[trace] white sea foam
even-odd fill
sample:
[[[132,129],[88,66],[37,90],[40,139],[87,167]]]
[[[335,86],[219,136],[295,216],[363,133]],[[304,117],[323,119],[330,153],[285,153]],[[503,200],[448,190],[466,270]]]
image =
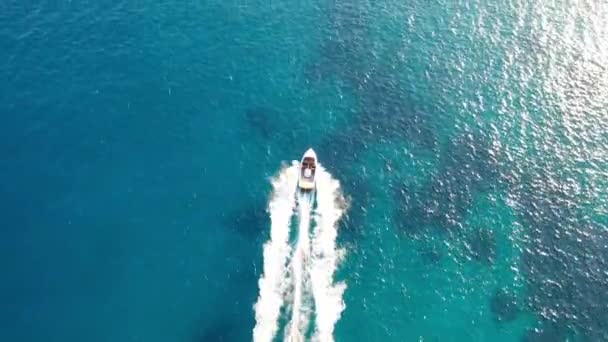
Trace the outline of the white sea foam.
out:
[[[272,342],[278,330],[281,308],[287,300],[290,304],[289,321],[285,329],[285,341],[300,342],[306,339],[314,309],[315,325],[314,340],[324,342],[333,341],[333,333],[335,325],[345,307],[342,297],[346,287],[344,282],[335,283],[334,276],[343,252],[336,245],[338,222],[344,211],[345,207],[339,184],[320,164],[316,171],[316,196],[309,194],[296,194],[297,180],[299,170],[298,163],[294,162],[292,166],[282,170],[273,181],[274,192],[269,207],[271,218],[271,238],[264,246],[264,273],[259,282],[260,294],[255,306],[256,324],[253,334],[256,342]],[[296,203],[296,196],[298,205],[298,235],[293,251],[289,243],[290,224]],[[311,217],[315,223],[311,238]],[[311,216],[316,199],[316,208]]]
[[[345,282],[334,282],[334,276],[339,263],[342,258],[343,251],[336,247],[336,241],[338,230],[338,221],[345,211],[346,206],[340,190],[339,182],[335,179],[319,165],[316,174],[317,190],[316,200],[317,206],[314,218],[315,224],[313,232],[310,276],[315,307],[315,316],[316,330],[313,338],[317,341],[326,342],[333,341],[333,334],[335,325],[345,307],[343,300],[343,294],[346,288]]]
[[[284,291],[287,286],[286,267],[286,260],[291,251],[289,240],[290,224],[295,204],[295,195],[297,183],[298,171],[297,163],[289,167],[285,168],[272,180],[273,192],[268,208],[271,221],[271,229],[269,242],[265,242],[263,256],[264,260],[263,273],[259,281],[259,297],[254,307],[255,311],[256,323],[253,332],[253,340],[259,342],[271,342],[277,333],[280,310],[284,302]]]
[[[310,254],[310,239],[309,235],[310,225],[311,197],[309,194],[298,194],[298,216],[299,220],[298,231],[298,237],[294,253],[291,264],[291,268],[293,277],[293,302],[292,307],[291,320],[286,331],[286,341],[295,342],[304,340],[305,334],[308,327],[311,308],[306,304],[307,289],[308,281],[307,266]]]

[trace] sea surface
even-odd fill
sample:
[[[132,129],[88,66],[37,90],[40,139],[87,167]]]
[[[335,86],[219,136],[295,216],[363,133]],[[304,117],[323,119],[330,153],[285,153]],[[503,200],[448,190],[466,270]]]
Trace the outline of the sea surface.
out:
[[[268,204],[273,174],[312,146],[324,166],[339,182],[350,207],[340,223],[338,245],[346,252],[335,277],[345,284],[344,309],[334,331],[335,341],[608,341],[608,3],[600,0],[503,1],[459,0],[312,1],[206,0],[193,1],[3,0],[0,9],[0,341],[177,342],[250,341],[255,323],[254,309],[263,265],[262,246],[269,237]]]

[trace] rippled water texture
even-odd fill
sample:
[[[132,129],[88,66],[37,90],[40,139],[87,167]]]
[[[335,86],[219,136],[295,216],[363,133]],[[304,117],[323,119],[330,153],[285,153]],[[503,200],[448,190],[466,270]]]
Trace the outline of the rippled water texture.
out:
[[[335,6],[331,38],[327,38],[320,69],[337,75],[351,86],[359,103],[354,125],[325,141],[358,139],[353,155],[375,162],[376,167],[354,177],[352,192],[376,178],[381,187],[361,199],[361,209],[368,217],[355,217],[353,227],[364,227],[359,234],[374,242],[376,253],[359,246],[353,257],[361,262],[351,270],[360,278],[360,286],[349,293],[370,298],[346,313],[352,317],[364,317],[356,311],[392,318],[379,323],[374,334],[399,340],[401,335],[413,340],[418,336],[460,340],[516,339],[557,341],[576,335],[589,340],[608,339],[605,322],[608,308],[603,297],[608,289],[606,203],[608,87],[608,28],[602,23],[607,19],[608,7],[596,2],[555,2],[543,5],[512,2],[509,7],[467,3],[447,3],[400,5],[396,2],[390,5]],[[383,258],[379,272],[368,271],[370,258]],[[365,226],[367,221],[377,222],[375,230]],[[365,326],[359,332],[373,336]],[[418,262],[409,250],[417,249]],[[395,303],[394,297],[404,298],[403,303]],[[400,242],[384,243],[396,237]]]
[[[331,1],[285,4],[274,1],[136,2],[76,2],[8,1],[0,3],[0,114],[0,196],[4,211],[0,234],[0,264],[6,273],[0,285],[0,339],[8,341],[241,341],[251,339],[263,241],[268,238],[267,202],[271,177],[284,161],[297,159],[307,147],[314,146],[323,165],[339,180],[351,207],[342,222],[339,243],[347,252],[337,278],[349,284],[344,295],[346,308],[335,328],[335,341],[599,341],[608,340],[608,100],[608,4],[601,1],[508,1],[500,4],[484,1]]]

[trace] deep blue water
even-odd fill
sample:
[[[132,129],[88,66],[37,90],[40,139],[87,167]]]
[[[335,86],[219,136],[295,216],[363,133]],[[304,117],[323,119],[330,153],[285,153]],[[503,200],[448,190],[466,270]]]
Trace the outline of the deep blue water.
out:
[[[608,341],[608,41],[608,5],[598,1],[508,2],[499,5],[480,1],[387,1],[378,3],[342,1],[284,3],[256,1],[151,2],[147,1],[5,1],[0,4],[0,198],[3,216],[0,226],[0,341],[250,341],[262,259],[262,244],[268,237],[267,203],[270,178],[285,161],[297,159],[307,147],[314,146],[322,163],[338,178],[352,206],[342,224],[339,239],[347,254],[337,277],[346,282],[345,309],[335,331],[336,341],[587,341]]]

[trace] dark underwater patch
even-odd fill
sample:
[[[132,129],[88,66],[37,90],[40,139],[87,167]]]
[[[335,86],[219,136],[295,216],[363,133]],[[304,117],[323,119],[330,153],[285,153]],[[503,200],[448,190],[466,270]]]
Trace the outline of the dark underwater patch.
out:
[[[359,89],[359,108],[358,125],[364,129],[367,134],[378,140],[398,141],[405,140],[419,147],[429,150],[435,150],[437,146],[437,138],[431,126],[430,113],[408,96],[409,91],[396,77],[389,74],[382,74],[379,70],[367,75],[365,84]]]
[[[398,228],[406,237],[421,239],[437,230],[446,238],[465,238],[473,258],[484,263],[492,263],[496,257],[496,242],[492,232],[484,229],[467,236],[458,233],[471,209],[476,194],[494,192],[508,186],[519,204],[518,214],[525,229],[525,246],[521,260],[521,268],[527,283],[527,298],[520,306],[512,304],[510,295],[498,291],[491,299],[491,307],[498,321],[510,321],[519,310],[531,310],[544,322],[540,328],[528,332],[523,341],[563,341],[571,331],[577,331],[585,340],[608,342],[608,286],[608,232],[605,226],[585,216],[580,209],[581,198],[561,189],[562,182],[543,170],[551,168],[551,164],[538,166],[539,170],[530,170],[527,165],[510,165],[514,158],[497,155],[493,137],[482,133],[455,135],[444,147],[438,143],[432,117],[441,110],[421,103],[412,97],[408,97],[408,89],[369,54],[373,43],[366,32],[370,24],[364,10],[366,5],[356,2],[349,4],[338,1],[330,15],[332,35],[322,45],[319,59],[309,73],[314,80],[323,80],[329,76],[340,77],[354,92],[359,107],[349,126],[347,136],[357,143],[350,146],[337,145],[334,161],[342,164],[339,168],[344,175],[349,175],[348,170],[369,145],[384,141],[407,140],[417,146],[441,154],[440,166],[436,173],[422,189],[416,192],[406,187],[392,190],[397,207],[394,217]],[[334,141],[340,141],[340,132],[325,139],[330,147]]]
[[[491,143],[489,137],[482,135],[474,136],[467,134],[451,140],[449,144],[448,151],[445,155],[443,163],[445,165],[443,174],[434,185],[440,192],[444,191],[457,212],[459,208],[470,207],[474,193],[492,191],[496,187],[499,175],[497,162],[491,152]]]
[[[249,126],[262,137],[265,139],[269,139],[279,128],[276,123],[277,116],[275,112],[270,108],[258,107],[253,107],[245,110],[245,118]]]
[[[567,330],[554,323],[545,323],[541,327],[528,329],[524,335],[521,339],[522,342],[559,342],[566,341],[568,334]]]
[[[432,213],[428,211],[423,202],[423,195],[417,192],[411,192],[406,189],[395,189],[396,197],[397,209],[394,215],[397,228],[408,237],[414,239],[418,239],[422,238],[429,228]]]
[[[520,312],[520,309],[518,305],[516,296],[512,293],[504,289],[497,289],[493,295],[490,300],[490,308],[494,316],[495,321],[500,322],[509,322],[515,320],[518,316]]]
[[[475,194],[495,189],[499,181],[499,173],[496,159],[490,153],[491,146],[487,137],[466,135],[453,138],[442,153],[440,169],[421,190],[413,192],[406,188],[397,189],[394,196],[397,204],[397,216],[398,227],[410,236],[418,234],[423,230],[432,229],[448,232],[461,227],[466,216],[470,211]],[[493,241],[482,233],[477,236],[472,236],[471,241],[474,253],[483,259],[491,256],[493,248],[487,244]]]
[[[237,328],[234,323],[228,320],[221,320],[200,332],[196,334],[193,338],[193,342],[233,342],[238,341],[236,334]]]
[[[364,228],[364,225],[366,214],[360,210],[356,209],[351,211],[350,211],[340,220],[339,224],[340,238],[341,242],[346,242],[350,244],[356,244],[356,243],[361,235]]]
[[[364,3],[357,1],[336,1],[329,4],[328,13],[329,26],[328,31],[328,38],[321,42],[320,55],[317,61],[311,64],[310,70],[307,74],[312,76],[312,80],[322,80],[332,76],[336,76],[352,84],[357,84],[363,77],[362,70],[369,62],[371,55],[371,42],[368,38],[368,31],[369,23],[368,12],[364,7]]]
[[[234,231],[253,239],[259,238],[262,232],[268,229],[270,222],[268,214],[266,211],[266,203],[262,201],[253,202],[228,214],[225,218],[224,222],[225,226]]]
[[[528,291],[527,305],[543,322],[542,332],[534,331],[530,333],[530,340],[538,339],[542,340],[548,333],[553,340],[564,340],[566,333],[575,331],[587,340],[598,341],[608,340],[608,298],[608,230],[583,213],[581,205],[587,201],[586,196],[572,191],[566,182],[557,180],[550,174],[543,171],[538,173],[544,177],[530,180],[518,195],[519,213],[527,229],[525,241],[530,241],[524,250],[521,267],[526,279]],[[557,338],[554,331],[559,332]]]
[[[330,165],[332,174],[342,181],[344,186],[349,187],[349,183],[360,184],[365,175],[361,174],[359,159],[363,156],[367,148],[367,143],[368,137],[361,134],[362,132],[353,125],[326,137],[320,145],[324,147],[319,157],[322,164]]]
[[[429,125],[430,112],[421,106],[417,106],[415,101],[409,96],[410,92],[399,76],[394,73],[394,63],[404,63],[396,58],[391,66],[386,66],[386,61],[373,57],[373,42],[369,36],[369,4],[364,2],[339,2],[331,3],[329,11],[330,33],[327,39],[321,43],[320,54],[317,60],[311,63],[305,74],[309,80],[315,82],[334,77],[341,79],[351,88],[357,99],[358,109],[348,130],[351,137],[361,140],[364,145],[383,140],[406,140],[425,148],[436,148],[437,142],[434,131]]]
[[[487,265],[493,264],[496,258],[496,250],[497,246],[495,234],[491,229],[477,229],[477,230],[470,234],[467,238],[466,244],[469,255],[472,259]]]
[[[193,341],[225,341],[229,342],[251,340],[251,328],[255,323],[254,313],[252,306],[258,294],[258,281],[261,264],[261,248],[252,253],[247,251],[247,248],[237,248],[234,253],[234,258],[227,258],[225,262],[230,263],[229,268],[215,274],[214,285],[217,289],[213,292],[217,300],[212,300],[216,304],[220,302],[220,306],[214,307],[214,315],[210,318],[207,313],[200,317],[200,322],[194,329],[192,336]]]
[[[322,43],[318,60],[310,64],[307,77],[315,83],[333,77],[339,78],[351,88],[357,101],[358,108],[346,129],[329,135],[323,145],[328,149],[327,164],[332,166],[334,173],[342,182],[344,191],[353,197],[353,206],[342,222],[344,233],[364,229],[365,212],[362,208],[371,208],[374,199],[371,190],[368,195],[360,193],[365,176],[364,171],[358,169],[358,160],[365,153],[367,146],[394,141],[406,141],[414,147],[441,154],[439,170],[422,189],[413,190],[408,188],[390,189],[396,201],[396,211],[391,214],[398,230],[410,239],[425,239],[428,234],[445,233],[452,235],[461,229],[465,216],[469,213],[476,193],[494,190],[501,180],[490,136],[469,134],[457,135],[444,146],[440,146],[433,120],[436,111],[441,109],[425,103],[418,103],[414,95],[416,89],[411,89],[390,67],[408,63],[396,58],[386,66],[386,61],[380,61],[370,54],[373,44],[367,30],[369,24],[364,3],[340,3],[330,15],[332,35]],[[472,256],[481,262],[488,263],[495,262],[496,244],[494,237],[481,233],[470,237]],[[423,250],[420,255],[427,264],[437,264],[442,255],[432,250]]]
[[[364,208],[369,208],[372,202],[371,185],[364,179],[357,177],[347,178],[348,181],[341,183],[343,193],[349,194],[347,199],[349,207],[344,217],[340,220],[339,225],[341,240],[345,241],[351,244],[356,244],[359,239],[362,235],[365,228],[365,222],[367,215],[367,210]]]
[[[426,246],[421,249],[419,253],[422,259],[425,264],[430,266],[439,264],[441,261],[443,256],[442,255],[441,251],[435,246]]]
[[[316,61],[309,63],[304,72],[307,80],[313,83],[324,81],[337,77],[351,84],[358,84],[361,77],[360,73],[354,63],[362,60],[363,56],[360,50],[365,43],[364,36],[356,36],[339,32],[335,30],[333,36],[322,43],[320,49],[320,56]]]

